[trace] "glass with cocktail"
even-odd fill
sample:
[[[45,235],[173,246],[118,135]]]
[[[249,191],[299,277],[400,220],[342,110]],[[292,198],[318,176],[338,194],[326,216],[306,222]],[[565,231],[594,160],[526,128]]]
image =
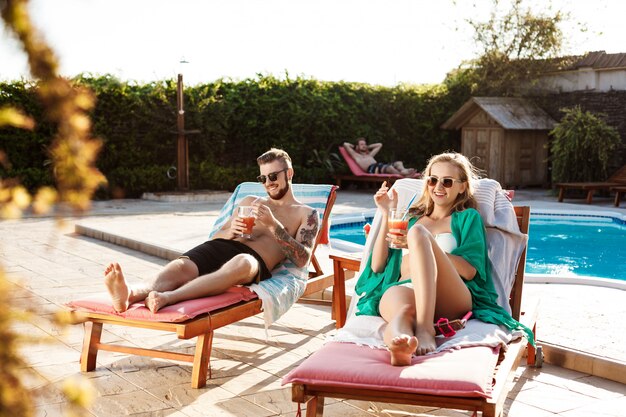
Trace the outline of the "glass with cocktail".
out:
[[[245,238],[250,239],[252,234],[252,230],[255,222],[255,218],[253,214],[253,206],[239,206],[238,211],[238,217],[245,223],[246,227],[243,231],[241,237]]]
[[[406,237],[408,230],[408,219],[406,219],[406,210],[401,210],[393,209],[389,211],[388,220],[388,229],[389,233],[392,237],[392,239],[389,243],[389,248],[403,248],[406,244]]]

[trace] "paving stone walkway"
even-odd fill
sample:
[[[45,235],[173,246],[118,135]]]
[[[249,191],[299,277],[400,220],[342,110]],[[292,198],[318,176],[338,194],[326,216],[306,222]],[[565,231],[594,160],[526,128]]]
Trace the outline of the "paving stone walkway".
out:
[[[31,320],[15,324],[15,330],[22,335],[36,338],[35,342],[24,345],[21,351],[27,363],[24,380],[36,395],[37,416],[61,416],[69,407],[59,389],[67,378],[86,377],[95,388],[96,398],[85,416],[294,416],[297,408],[290,400],[290,388],[279,385],[281,378],[324,343],[324,338],[335,329],[327,307],[299,303],[272,327],[267,342],[261,318],[254,317],[218,330],[214,340],[212,362],[213,376],[206,388],[194,390],[189,387],[191,367],[176,362],[100,352],[96,372],[80,374],[78,361],[83,334],[82,326],[61,327],[50,320],[63,303],[80,296],[102,291],[102,270],[113,259],[122,264],[131,283],[152,275],[166,262],[161,258],[74,233],[75,223],[88,223],[129,238],[177,249],[186,249],[202,238],[223,203],[218,197],[216,201],[179,203],[136,200],[97,202],[91,216],[81,219],[69,219],[61,227],[51,218],[31,218],[0,222],[0,263],[11,285],[11,294],[17,306],[32,311]],[[626,330],[621,319],[626,312],[625,291],[582,285],[526,284],[525,297],[542,299],[538,337],[548,343],[626,363]],[[508,416],[620,416],[626,408],[626,388],[624,384],[546,363],[542,369],[520,367],[506,406]],[[364,402],[327,399],[325,416],[405,416],[425,415],[468,416],[465,412]],[[193,344],[151,331],[112,328],[105,330],[103,338],[108,341],[118,340],[148,348],[166,346],[182,351],[192,350]],[[349,191],[340,193],[335,213],[347,213],[371,208],[371,194]],[[591,209],[626,212],[623,208],[616,209],[600,199]],[[525,202],[523,193],[517,193],[516,203]],[[590,207],[569,203],[558,207]],[[532,195],[535,206],[543,201]]]

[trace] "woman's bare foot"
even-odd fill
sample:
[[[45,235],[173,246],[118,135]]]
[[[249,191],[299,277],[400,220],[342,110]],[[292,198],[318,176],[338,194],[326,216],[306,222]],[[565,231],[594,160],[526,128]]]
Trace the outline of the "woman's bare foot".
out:
[[[428,331],[420,331],[418,328],[416,335],[418,342],[418,346],[416,350],[416,355],[420,356],[435,351],[437,347],[435,339],[434,329],[432,333]]]
[[[402,334],[393,338],[388,348],[391,354],[391,364],[395,366],[407,366],[411,364],[412,356],[418,346],[418,339],[414,336],[410,336],[406,334]]]
[[[120,265],[117,263],[111,263],[105,270],[105,284],[110,295],[114,309],[118,312],[123,312],[127,310],[129,302],[129,294],[130,290],[122,272]]]
[[[156,313],[160,309],[168,305],[168,297],[163,293],[155,291],[151,291],[148,295],[145,300],[145,305],[152,313]]]

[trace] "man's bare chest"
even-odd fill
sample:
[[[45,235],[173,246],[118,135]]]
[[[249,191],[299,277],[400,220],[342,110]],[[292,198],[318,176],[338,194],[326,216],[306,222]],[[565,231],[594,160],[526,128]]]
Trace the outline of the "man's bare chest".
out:
[[[300,227],[301,223],[301,219],[297,210],[277,210],[274,212],[274,216],[280,223],[287,232],[287,233],[293,237],[295,237],[297,231]]]

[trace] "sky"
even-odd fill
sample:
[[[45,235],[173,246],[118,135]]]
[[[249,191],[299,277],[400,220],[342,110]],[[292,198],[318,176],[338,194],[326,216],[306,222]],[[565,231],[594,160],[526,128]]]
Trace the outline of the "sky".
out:
[[[182,72],[186,84],[210,82],[223,77],[237,79],[254,78],[258,74],[272,74],[281,78],[300,76],[329,81],[349,81],[392,86],[400,83],[429,84],[442,82],[448,72],[458,67],[464,61],[477,57],[479,52],[467,19],[486,20],[491,9],[492,0],[170,0],[30,0],[32,18],[59,59],[61,74],[70,77],[84,72],[99,75],[109,73],[121,79],[142,82],[176,78]],[[626,7],[622,0],[552,0],[552,10],[562,10],[571,13],[570,23],[563,26],[567,43],[564,54],[581,54],[588,51],[603,50],[609,53],[626,52],[626,32],[623,18]],[[25,57],[18,44],[0,22],[0,80],[30,78]],[[546,10],[547,0],[525,0],[534,12]],[[578,22],[587,27],[585,34],[580,32]]]

